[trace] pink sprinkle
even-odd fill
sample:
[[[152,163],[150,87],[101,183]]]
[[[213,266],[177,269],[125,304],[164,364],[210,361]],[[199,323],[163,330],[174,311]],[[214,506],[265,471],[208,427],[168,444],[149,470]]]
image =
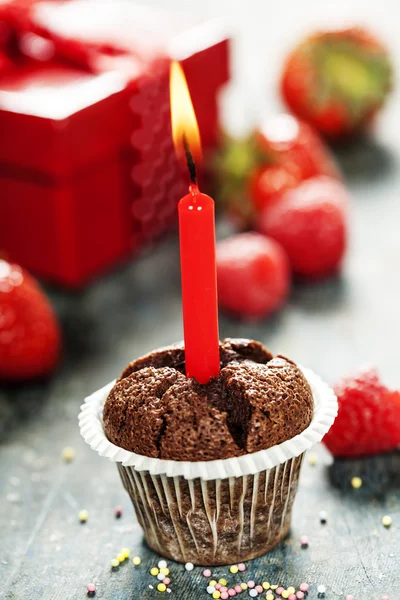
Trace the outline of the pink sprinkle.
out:
[[[285,589],[285,588],[281,586],[276,589],[276,593],[280,595]]]
[[[298,600],[303,600],[304,598],[304,593],[302,591],[298,591],[296,595]]]
[[[220,594],[227,592],[228,590],[229,589],[225,586],[222,586],[219,591],[222,593]]]
[[[255,587],[255,582],[253,580],[249,580],[247,583],[248,588],[252,589],[253,588]]]
[[[235,584],[235,588],[234,588],[237,594],[243,593],[241,592],[243,591],[241,587],[241,586],[237,584],[236,586]]]
[[[309,589],[309,585],[307,583],[303,583],[299,585],[301,592],[307,592]]]
[[[221,586],[222,588],[221,584],[218,583],[214,586],[216,590],[220,590]]]
[[[351,595],[346,595],[346,596],[345,600],[354,600],[354,596],[350,594]]]
[[[296,594],[290,594],[288,600],[297,600]]]
[[[261,585],[256,585],[255,589],[260,595],[263,591],[263,589]]]
[[[220,597],[221,599],[222,600],[228,600],[229,596],[229,595],[226,591],[222,592]]]
[[[232,597],[235,596],[237,592],[236,593],[235,589],[231,588],[229,589],[228,590],[228,595]]]
[[[87,592],[90,593],[94,593],[96,590],[96,585],[92,583],[88,583],[90,584],[87,584]]]
[[[245,571],[246,569],[246,567],[244,563],[240,563],[236,566],[238,566],[238,570],[241,572]]]
[[[115,516],[116,518],[120,518],[122,515],[122,507],[120,506],[116,506],[115,509]]]
[[[162,582],[166,585],[169,585],[171,582],[170,578],[166,577],[167,578],[164,578]]]
[[[303,534],[300,538],[300,540],[301,546],[306,547],[308,546],[309,542],[308,536],[304,535]]]
[[[203,576],[207,578],[211,577],[212,574],[210,569],[205,569],[202,574],[203,574]]]
[[[391,599],[387,596],[384,596],[380,599],[383,600],[389,600]]]

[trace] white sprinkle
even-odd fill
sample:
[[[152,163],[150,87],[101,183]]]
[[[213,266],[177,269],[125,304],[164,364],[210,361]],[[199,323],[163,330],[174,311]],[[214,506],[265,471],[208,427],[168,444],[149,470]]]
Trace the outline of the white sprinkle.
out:
[[[164,580],[166,576],[162,573],[158,573],[157,578],[158,580],[162,581]]]
[[[194,568],[194,564],[190,562],[189,562],[185,564],[185,569],[188,571],[192,571]]]
[[[150,583],[148,587],[150,588],[148,589],[154,589],[154,588]]]
[[[318,594],[324,595],[326,591],[326,587],[323,585],[319,585],[317,588]]]
[[[171,593],[172,590],[169,588],[167,588],[166,591],[167,593]]]
[[[258,594],[257,590],[253,589],[252,588],[249,592],[249,596],[252,597],[257,597],[258,595]]]
[[[208,586],[206,589],[207,593],[211,595],[215,590],[215,587],[213,586]]]
[[[319,514],[319,518],[321,523],[326,523],[327,519],[327,512],[325,511],[320,511]]]
[[[158,563],[158,568],[166,568],[167,566],[167,562],[164,560],[160,560]]]

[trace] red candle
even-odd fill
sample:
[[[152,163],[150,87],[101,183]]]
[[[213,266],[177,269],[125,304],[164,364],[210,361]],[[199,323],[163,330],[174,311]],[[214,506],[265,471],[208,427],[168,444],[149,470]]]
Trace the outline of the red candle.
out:
[[[185,349],[186,376],[195,378],[200,384],[208,383],[210,379],[218,374],[220,369],[217,290],[215,250],[215,230],[214,201],[208,196],[200,192],[197,185],[195,163],[192,155],[200,155],[200,140],[197,123],[183,71],[178,63],[171,63],[171,113],[173,137],[179,158],[185,157],[188,165],[191,182],[189,193],[181,199],[178,205],[183,314]]]

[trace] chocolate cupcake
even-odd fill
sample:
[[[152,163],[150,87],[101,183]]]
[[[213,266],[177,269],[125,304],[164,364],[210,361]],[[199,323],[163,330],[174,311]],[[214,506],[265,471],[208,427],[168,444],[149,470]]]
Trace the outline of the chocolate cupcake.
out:
[[[284,356],[274,356],[259,342],[227,338],[220,345],[221,371],[205,386],[185,377],[184,346],[179,344],[157,350],[130,363],[113,386],[99,392],[104,406],[102,422],[98,422],[94,439],[94,414],[85,403],[81,416],[82,433],[89,443],[117,462],[122,481],[131,498],[148,545],[160,554],[178,561],[200,564],[228,564],[250,559],[266,552],[287,535],[304,451],[321,434],[321,427],[313,428],[315,392],[301,369]],[[324,389],[324,398],[318,396],[320,410],[322,400],[330,399],[328,417],[324,411],[325,429],[333,422],[336,406],[333,393],[320,382]],[[92,397],[88,399],[94,409],[99,402]]]

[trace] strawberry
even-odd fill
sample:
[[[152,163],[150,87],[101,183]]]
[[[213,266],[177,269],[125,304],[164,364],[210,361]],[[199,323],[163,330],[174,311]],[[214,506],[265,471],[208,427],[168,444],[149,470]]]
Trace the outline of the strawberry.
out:
[[[281,113],[265,119],[256,133],[259,148],[268,156],[273,163],[278,163],[293,171],[297,171],[299,181],[319,175],[325,175],[335,178],[341,179],[339,170],[330,152],[316,131],[306,123],[288,114]]]
[[[292,52],[288,58],[284,67],[281,80],[281,92],[289,108],[298,116],[314,126],[324,135],[333,139],[347,136],[366,127],[384,103],[392,87],[393,70],[387,49],[366,30],[359,28],[350,28],[342,30],[318,32],[302,41]]]
[[[365,456],[395,449],[400,445],[400,392],[389,390],[380,380],[378,372],[374,369],[369,368],[360,371],[354,375],[346,378],[337,385],[335,389],[338,398],[339,408],[338,416],[330,430],[325,436],[323,441],[329,450],[336,456],[348,457]]]
[[[58,362],[60,351],[60,331],[53,311],[48,301],[36,282],[27,272],[17,265],[0,260],[0,380],[21,380],[45,375],[52,371]]]
[[[236,140],[226,137],[220,151],[214,156],[213,171],[215,178],[215,194],[218,200],[237,224],[244,227],[252,226],[260,211],[272,201],[276,200],[283,191],[298,184],[303,180],[318,175],[325,175],[340,179],[340,173],[330,153],[316,132],[307,124],[288,114],[278,114],[264,120],[260,127],[246,139]]]
[[[347,236],[346,210],[348,202],[348,193],[343,184],[327,177],[315,177],[303,182],[297,187],[286,192],[279,201],[266,208],[260,216],[256,225],[258,231],[278,241],[286,251],[295,274],[312,279],[318,279],[329,275],[338,269],[345,253]]]
[[[255,232],[236,234],[235,235],[218,243],[217,248],[217,269],[219,302],[221,307],[234,314],[249,318],[257,318],[266,316],[275,311],[282,306],[288,296],[290,285],[290,268],[285,252],[275,241],[267,238]]]
[[[302,180],[298,169],[279,164],[272,164],[258,169],[249,177],[249,197],[256,212],[259,213],[269,206],[280,199],[281,195],[286,191],[296,186]]]

